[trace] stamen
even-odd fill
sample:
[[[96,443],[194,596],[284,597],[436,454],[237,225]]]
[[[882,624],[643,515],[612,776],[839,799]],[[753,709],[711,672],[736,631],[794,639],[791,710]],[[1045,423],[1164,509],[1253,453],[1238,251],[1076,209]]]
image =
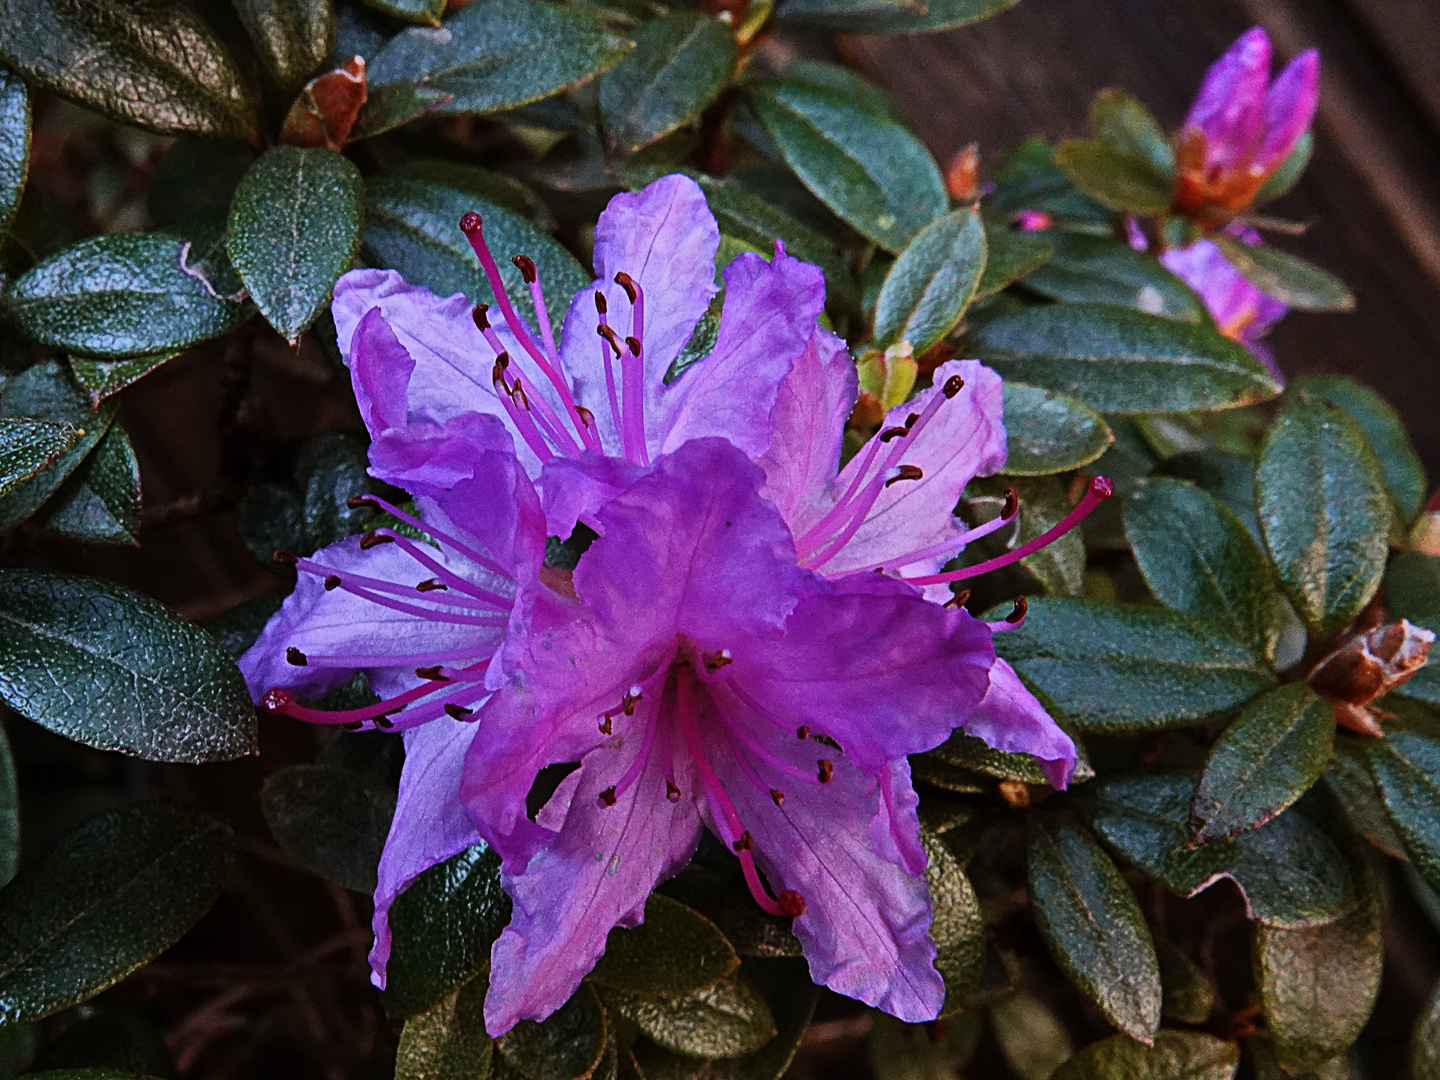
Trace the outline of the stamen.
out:
[[[992,633],[1001,632],[1020,628],[1024,625],[1028,608],[1028,602],[1024,596],[1015,598],[1011,612],[1002,620],[986,623]]]
[[[895,558],[857,568],[854,572],[858,573],[884,569],[895,569],[939,555],[956,554],[972,543],[1010,524],[1019,510],[1019,499],[1013,489],[1006,489],[1004,506],[1000,515],[981,525],[963,532],[957,536]]]
[[[528,408],[522,410],[515,402],[513,392],[505,382],[503,369],[498,360],[492,376],[499,400],[513,424],[531,450],[544,464],[554,460],[555,455],[529,413]]]
[[[641,358],[641,344],[644,339],[644,291],[634,279],[622,271],[614,279],[624,290],[632,305],[631,334],[626,340],[631,352],[621,357],[622,375],[623,441],[630,445],[626,454],[645,466],[650,463],[645,434],[643,397],[644,393],[644,367]]]
[[[754,843],[752,835],[746,830],[736,839],[731,844],[732,848],[736,853],[753,851]]]
[[[617,791],[615,786],[611,786],[600,793],[598,797],[598,801],[602,807],[607,807],[614,806],[618,799]]]
[[[774,803],[777,807],[783,806],[785,799],[784,793],[778,789],[771,788],[769,793]]]
[[[341,584],[341,580],[339,576],[331,574],[324,579],[323,585],[326,591],[332,591]]]
[[[598,288],[594,294],[598,320],[597,333],[603,339],[600,345],[601,355],[605,376],[607,397],[614,429],[622,444],[620,451],[624,452],[623,424],[611,354],[605,345],[608,341],[618,358],[620,352],[612,333],[606,334],[609,329],[607,321],[608,303],[604,294]]]
[[[288,663],[295,666],[308,666],[308,660],[307,655],[297,648],[292,646],[286,648],[286,658]]]
[[[807,725],[802,725],[796,729],[796,738],[803,741],[808,738],[811,729]]]
[[[702,662],[707,671],[713,673],[733,662],[733,657],[728,649],[722,649],[716,652],[702,654]]]
[[[491,329],[491,325],[488,318],[488,313],[489,305],[482,303],[476,303],[472,309],[472,320],[478,329],[482,334]]]
[[[883,487],[887,488],[900,481],[922,480],[924,476],[923,470],[918,466],[902,464],[895,475],[885,480]]]
[[[418,583],[415,587],[417,591],[424,593],[434,591],[448,591],[448,586],[437,579],[433,578]]]
[[[510,571],[493,560],[481,554],[477,550],[448,533],[439,530],[378,496],[371,495],[366,497],[369,502],[402,522],[431,537],[440,543],[448,545],[473,562],[508,580],[513,580]],[[402,537],[387,528],[376,531],[388,536],[416,558],[421,559],[414,544],[408,538]]]
[[[667,800],[672,803],[676,803],[680,800],[682,793],[680,788],[671,780],[667,779],[666,783],[667,793]]]
[[[820,783],[825,785],[833,779],[834,765],[833,761],[826,759],[819,759],[817,762],[817,776]]]
[[[416,668],[415,673],[417,677],[430,681],[451,682],[450,677],[444,674],[442,665],[437,664],[429,666]]]
[[[410,598],[415,590],[380,579],[348,572],[343,576],[330,573],[331,568],[307,559],[297,561],[297,569],[303,572],[318,575],[326,575],[327,582],[331,577],[340,579],[338,586],[352,593],[362,589]],[[462,595],[432,598],[430,603],[473,610],[478,608],[490,611],[508,612],[513,605],[510,601],[499,604]],[[444,608],[436,609],[435,614],[444,614]],[[430,612],[431,609],[421,608],[416,610]],[[424,593],[430,590],[418,589]]]
[[[289,567],[294,567],[299,560],[299,556],[285,549],[277,549],[272,554],[273,561],[281,565]]]
[[[522,254],[512,257],[512,263],[520,270],[523,279],[527,285],[536,283],[538,279],[537,269],[534,262],[527,256]]]
[[[488,658],[469,666],[458,673],[462,678],[454,683],[439,682],[432,680],[383,701],[357,709],[330,711],[301,706],[289,691],[282,688],[270,689],[262,699],[262,706],[271,712],[309,723],[344,726],[350,731],[369,722],[386,730],[409,728],[434,718],[444,712],[450,713],[449,705],[453,705],[468,716],[472,710],[444,699],[456,697],[472,702],[489,694],[483,683],[483,673],[489,662]],[[436,695],[432,701],[407,712],[403,712],[412,702]],[[391,714],[401,714],[401,724],[389,718]]]
[[[445,714],[458,721],[464,721],[474,714],[474,710],[452,703],[447,703],[444,707]]]
[[[388,535],[374,531],[363,533],[358,544],[362,550],[368,550],[385,543],[390,543],[394,540]]]
[[[949,609],[958,609],[963,608],[968,601],[971,595],[971,590],[967,589],[962,589],[952,595],[951,599],[946,602],[943,607]]]

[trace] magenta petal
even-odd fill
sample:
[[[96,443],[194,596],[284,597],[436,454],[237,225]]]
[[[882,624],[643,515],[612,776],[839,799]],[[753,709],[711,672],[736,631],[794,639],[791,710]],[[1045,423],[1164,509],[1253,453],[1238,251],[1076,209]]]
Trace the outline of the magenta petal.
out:
[[[1261,137],[1265,120],[1265,101],[1272,52],[1270,40],[1263,28],[1254,27],[1243,34],[1207,72],[1186,121],[1186,126],[1200,129],[1207,138],[1206,164],[1240,168],[1246,166]]]
[[[588,452],[580,456],[554,460],[543,469],[539,482],[549,534],[565,538],[570,536],[577,522],[583,521],[594,526],[596,510],[630,487],[644,471],[642,467],[626,458],[603,456],[597,452]]]
[[[897,758],[879,775],[881,812],[871,824],[869,836],[873,846],[886,860],[901,866],[913,875],[924,876],[928,863],[928,856],[920,839],[918,811],[919,797],[913,786],[909,761],[905,758]]]
[[[990,687],[983,700],[963,724],[964,733],[981,739],[994,749],[1009,753],[1027,753],[1040,760],[1047,778],[1054,787],[1064,790],[1075,769],[1078,755],[1073,741],[1055,722],[1041,704],[1023,684],[1008,663],[997,658],[991,673]]]
[[[1255,169],[1267,174],[1279,168],[1301,137],[1311,127],[1318,104],[1320,92],[1320,58],[1318,50],[1311,49],[1294,58],[1276,79],[1267,95],[1264,139],[1253,163]]]

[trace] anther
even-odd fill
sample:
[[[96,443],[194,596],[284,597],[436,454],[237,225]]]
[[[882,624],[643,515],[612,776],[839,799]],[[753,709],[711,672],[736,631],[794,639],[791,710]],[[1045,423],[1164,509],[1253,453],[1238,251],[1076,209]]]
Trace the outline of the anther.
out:
[[[620,358],[623,354],[620,341],[617,334],[612,328],[605,324],[602,324],[597,327],[597,333],[609,343],[614,352],[616,358]]]
[[[817,778],[821,784],[829,783],[833,777],[834,765],[832,761],[828,759],[819,759],[817,762]]]
[[[638,294],[638,288],[632,277],[628,273],[621,271],[615,275],[614,280],[625,291],[630,303],[635,304]]]
[[[415,586],[418,591],[423,593],[433,591],[448,591],[448,587],[437,578],[433,578],[420,582]]]
[[[1011,520],[1018,513],[1019,507],[1019,496],[1013,488],[1007,488],[1004,493],[1004,501],[1001,513],[1001,517],[1005,520]]]
[[[820,743],[833,749],[839,753],[844,753],[842,746],[833,738],[827,735],[819,733],[815,733],[810,737],[814,741]]]
[[[778,789],[770,789],[770,795],[774,803],[778,807],[783,806],[785,799],[784,793]]]
[[[681,790],[673,781],[667,780],[666,783],[668,801],[675,803],[679,801],[681,797]]]
[[[905,480],[922,480],[924,475],[923,470],[917,466],[906,464],[898,465],[896,475],[886,480],[884,486],[887,488],[897,482]]]
[[[362,550],[367,550],[381,544],[390,543],[394,542],[394,538],[388,535],[372,531],[363,533],[360,540],[360,546]]]
[[[592,412],[583,406],[576,405],[575,410],[585,427],[593,430],[594,426],[594,416]]]
[[[454,703],[447,703],[444,707],[445,714],[458,721],[462,721],[473,714],[473,710],[467,708]]]
[[[444,675],[441,665],[433,665],[425,667],[416,667],[415,674],[420,678],[433,681],[450,682],[451,680],[448,676]]]
[[[388,716],[383,715],[375,718],[374,722],[377,727],[388,730],[394,727],[393,721],[390,720]]]
[[[716,652],[702,654],[702,659],[706,670],[712,673],[732,663],[733,658],[728,649],[722,649]]]
[[[364,726],[364,721],[352,721],[342,724],[341,726],[343,730],[352,732],[362,730]]]
[[[512,262],[521,273],[526,284],[532,284],[536,282],[538,275],[534,261],[527,256],[521,254],[513,257]]]
[[[272,557],[273,561],[281,565],[292,567],[296,566],[300,558],[294,553],[285,549],[278,549],[273,552]]]
[[[598,723],[598,728],[601,733],[608,736],[613,732],[613,725],[612,718],[608,715],[604,715]]]
[[[776,898],[776,902],[786,916],[797,917],[805,914],[807,906],[802,894],[793,890],[784,890]]]
[[[943,393],[947,399],[953,399],[965,385],[963,378],[957,374],[947,379],[943,387]]]
[[[625,716],[633,716],[635,711],[635,706],[642,700],[643,696],[638,685],[630,688],[622,698],[621,706]]]
[[[346,502],[347,507],[353,509],[364,509],[379,510],[381,506],[371,497],[362,495],[348,498]]]
[[[595,306],[598,314],[603,315],[608,314],[608,302],[604,293],[597,290],[594,295]]]
[[[605,789],[599,794],[598,799],[599,804],[603,807],[607,807],[614,806],[617,801],[617,790],[614,785]]]
[[[636,338],[632,336],[627,336],[624,340],[632,355],[636,357],[640,357],[642,347],[641,342]]]
[[[323,584],[326,591],[332,591],[341,585],[341,578],[337,575],[328,575],[324,580]]]
[[[293,646],[286,649],[286,659],[289,664],[296,666],[308,666],[308,657],[299,649]]]
[[[797,728],[796,733],[797,739],[804,740],[809,737],[811,729],[807,725],[803,725]]]
[[[491,328],[491,324],[488,318],[488,311],[489,305],[482,303],[477,303],[472,309],[472,319],[477,329],[483,333],[485,331]]]
[[[752,836],[747,829],[731,845],[734,851],[738,853],[752,850],[754,845]]]
[[[908,434],[908,428],[903,426],[888,428],[882,431],[879,436],[881,443],[887,443],[895,438],[902,437]]]
[[[1028,608],[1028,602],[1024,596],[1015,598],[1012,610],[1005,618],[1005,623],[1016,624],[1017,625],[1024,622]]]
[[[954,594],[951,599],[943,605],[945,608],[954,609],[962,608],[968,601],[971,595],[971,590],[967,589],[963,589]]]

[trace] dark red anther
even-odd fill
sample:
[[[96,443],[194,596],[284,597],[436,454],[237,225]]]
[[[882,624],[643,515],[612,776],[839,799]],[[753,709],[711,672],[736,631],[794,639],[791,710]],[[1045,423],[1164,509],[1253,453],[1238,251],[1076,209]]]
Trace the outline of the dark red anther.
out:
[[[296,566],[299,560],[299,556],[292,552],[285,549],[278,549],[273,552],[272,557],[273,561],[283,566],[292,567]]]
[[[636,338],[632,336],[627,336],[624,340],[632,355],[636,357],[640,357],[642,347],[641,342]]]
[[[778,789],[770,789],[770,795],[774,803],[778,807],[783,806],[785,799],[784,793]]]
[[[603,807],[607,807],[614,806],[617,801],[617,791],[615,785],[605,789],[599,794],[598,799],[599,804]]]
[[[281,688],[272,688],[263,695],[261,703],[262,707],[271,712],[283,712],[294,704],[294,699],[288,690]]]
[[[364,726],[364,721],[350,721],[341,725],[342,729],[343,730],[352,732],[362,730]]]
[[[907,433],[913,428],[920,418],[920,414],[912,412],[907,417],[904,426]]]
[[[577,413],[585,427],[593,430],[594,426],[594,416],[592,412],[583,406],[577,404],[575,407]]]
[[[608,301],[603,292],[597,290],[593,295],[596,309],[598,314],[605,315],[608,313]]]
[[[924,473],[920,467],[903,463],[897,467],[896,475],[885,481],[886,488],[899,481],[923,479]]]
[[[480,232],[482,228],[482,220],[479,214],[472,211],[465,214],[460,220],[459,225],[462,231],[468,235],[475,233]]]
[[[510,388],[511,399],[528,412],[530,409],[530,404],[528,400],[528,396],[522,384],[517,380]]]
[[[948,378],[944,384],[942,391],[947,399],[953,399],[963,388],[965,384],[963,378],[957,374]]]
[[[636,704],[643,699],[643,694],[628,690],[622,698],[621,706],[623,711],[626,716],[633,716]]]
[[[477,303],[472,309],[472,320],[479,331],[483,332],[489,329],[491,325],[488,316],[488,311],[489,305],[482,303]]]
[[[834,766],[833,761],[826,759],[819,759],[817,762],[817,778],[822,785],[830,782],[833,776]]]
[[[538,274],[534,261],[527,256],[521,254],[513,257],[512,262],[521,273],[526,284],[533,284],[538,280]]]
[[[632,277],[628,273],[621,271],[615,275],[614,279],[617,284],[619,284],[626,293],[627,297],[632,305],[636,302],[638,295],[638,288]]]
[[[810,726],[802,725],[796,729],[796,735],[797,739],[804,740],[808,738],[810,734]]]
[[[1097,476],[1091,480],[1089,487],[1090,493],[1099,500],[1107,499],[1114,494],[1114,484],[1107,476]]]
[[[332,591],[341,585],[341,578],[337,575],[332,575],[327,576],[324,580],[323,584],[326,591]]]
[[[799,892],[792,890],[784,890],[775,899],[784,914],[791,917],[798,917],[805,914],[807,907],[805,900]]]
[[[286,648],[286,659],[289,664],[296,666],[308,666],[308,658],[304,652],[294,646]]]
[[[614,352],[615,357],[618,358],[622,356],[623,352],[618,336],[612,328],[605,324],[602,324],[597,327],[597,333],[609,343]]]
[[[361,534],[360,545],[362,550],[368,550],[381,544],[390,543],[394,542],[394,538],[388,535],[372,531]]]
[[[679,801],[681,797],[681,790],[673,781],[667,780],[666,783],[668,801],[675,803]]]
[[[380,510],[379,505],[372,497],[362,495],[348,498],[346,502],[347,507],[353,509],[363,509]]]
[[[951,599],[943,605],[946,608],[955,609],[962,608],[968,601],[971,595],[971,590],[967,589],[963,589],[954,594]]]
[[[1014,518],[1019,509],[1019,496],[1013,488],[1007,488],[1004,493],[1004,502],[1001,513],[1001,517],[1008,521]]]
[[[433,578],[421,582],[416,585],[417,591],[424,593],[434,591],[448,591],[448,587],[437,578]]]
[[[880,433],[879,437],[882,443],[887,443],[895,438],[902,437],[909,433],[908,428],[903,426],[887,428]]]
[[[752,850],[754,845],[752,835],[747,831],[742,832],[741,836],[732,842],[732,848],[736,853]]]
[[[613,724],[611,716],[605,715],[600,720],[598,726],[600,732],[608,736],[613,732]]]
[[[473,710],[467,708],[454,703],[447,703],[444,707],[445,714],[458,721],[463,721],[473,714]]]
[[[702,661],[707,671],[713,673],[733,662],[733,658],[727,648],[714,652],[702,654]]]
[[[442,665],[437,665],[422,667],[416,667],[415,672],[416,676],[426,680],[446,682],[452,681],[448,676],[444,675]]]
[[[1004,619],[1006,623],[1018,625],[1024,621],[1028,608],[1028,602],[1024,596],[1015,598],[1012,610]]]
[[[375,718],[374,722],[377,727],[387,730],[394,728],[393,722],[385,714]]]

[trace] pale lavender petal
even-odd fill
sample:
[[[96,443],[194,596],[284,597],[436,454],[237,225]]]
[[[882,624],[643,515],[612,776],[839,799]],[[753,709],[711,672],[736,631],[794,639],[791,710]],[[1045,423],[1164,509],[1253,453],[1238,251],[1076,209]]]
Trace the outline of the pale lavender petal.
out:
[[[555,460],[547,465],[541,474],[539,482],[549,534],[569,538],[577,522],[583,521],[593,528],[596,523],[595,513],[602,506],[633,485],[644,469],[628,459],[589,452],[580,456]]]
[[[1173,248],[1161,255],[1161,262],[1201,296],[1221,332],[1247,346],[1279,375],[1273,356],[1260,342],[1268,330],[1288,312],[1287,306],[1259,289],[1238,271],[1216,244],[1208,240],[1199,240],[1184,248]],[[1259,244],[1263,239],[1253,230],[1232,225],[1226,232],[1246,243]]]
[[[919,798],[913,786],[909,761],[904,757],[895,759],[880,775],[881,812],[871,824],[869,835],[872,846],[886,860],[901,866],[914,875],[923,877],[928,863],[928,856],[920,839],[918,814]]]
[[[447,484],[414,487],[423,520],[446,532],[463,538],[476,550],[500,565],[513,582],[522,583],[533,578],[544,558],[547,529],[538,493],[510,448],[477,450],[472,442],[463,448],[468,452],[468,474],[451,479]],[[489,576],[481,572],[475,578]]]
[[[1070,736],[1058,726],[1041,704],[1023,684],[1011,666],[998,657],[991,672],[990,686],[982,702],[964,721],[963,728],[966,734],[979,738],[996,750],[1008,753],[1027,753],[1040,760],[1046,777],[1055,788],[1065,789],[1077,763],[1076,747]]]
[[[1254,168],[1266,174],[1279,168],[1300,138],[1311,126],[1318,104],[1320,93],[1320,58],[1318,50],[1311,49],[1294,58],[1285,68],[1272,85],[1267,95],[1264,139],[1253,163]]]
[[[1207,72],[1186,121],[1186,126],[1200,129],[1206,136],[1206,164],[1244,168],[1261,140],[1265,120],[1265,101],[1272,51],[1270,40],[1263,28],[1255,27],[1243,34]]]

